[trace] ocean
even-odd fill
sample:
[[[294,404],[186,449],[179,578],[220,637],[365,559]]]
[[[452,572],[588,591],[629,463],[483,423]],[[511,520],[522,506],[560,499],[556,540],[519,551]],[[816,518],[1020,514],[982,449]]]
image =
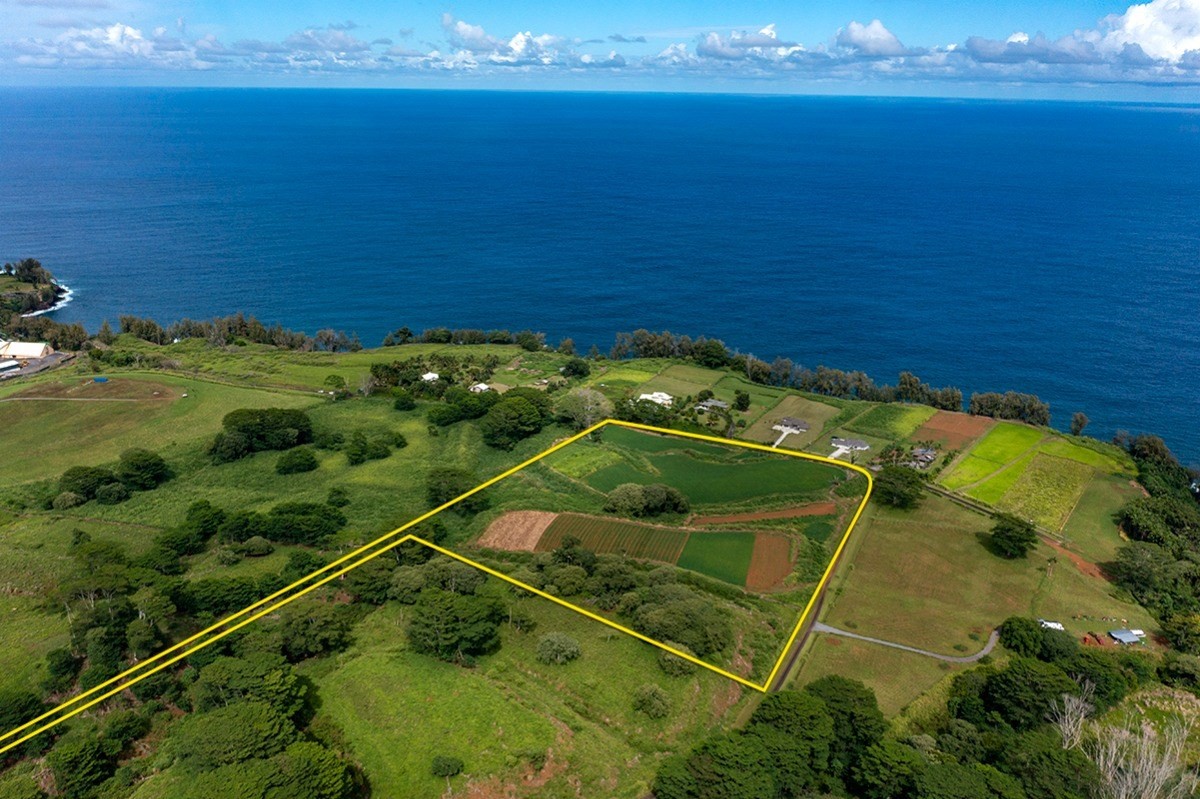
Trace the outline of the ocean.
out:
[[[1200,462],[1200,108],[1150,105],[709,95],[299,90],[168,90],[140,89],[0,89],[0,258],[37,257],[74,291],[73,300],[52,318],[95,326],[126,312],[168,321],[244,312],[311,332],[326,326],[356,332],[368,346],[401,325],[531,329],[607,350],[616,331],[643,328],[717,337],[738,351],[866,372],[885,383],[907,368],[928,382],[973,391],[1025,390],[1048,400],[1058,427],[1082,409],[1100,438],[1122,429],[1160,433],[1185,461]]]

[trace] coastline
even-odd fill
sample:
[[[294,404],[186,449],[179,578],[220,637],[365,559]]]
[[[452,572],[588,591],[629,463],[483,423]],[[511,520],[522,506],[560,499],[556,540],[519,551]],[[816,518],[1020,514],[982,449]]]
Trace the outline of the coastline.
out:
[[[62,293],[54,304],[48,308],[21,314],[21,318],[26,318],[39,316],[52,313],[61,309],[71,302],[75,293],[68,285],[59,283],[57,287],[62,290]]]

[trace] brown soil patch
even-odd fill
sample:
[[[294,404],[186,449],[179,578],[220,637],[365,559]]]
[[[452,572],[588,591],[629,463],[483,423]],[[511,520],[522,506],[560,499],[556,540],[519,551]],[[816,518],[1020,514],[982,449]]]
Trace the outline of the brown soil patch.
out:
[[[947,449],[960,449],[983,435],[994,426],[995,421],[987,417],[975,416],[963,413],[939,410],[929,420],[910,436],[910,440],[915,441],[929,440],[942,442]]]
[[[557,517],[558,513],[538,511],[515,511],[504,514],[493,521],[477,542],[479,546],[494,549],[510,551],[533,551],[546,530]]]
[[[1058,553],[1063,555],[1074,564],[1079,571],[1084,575],[1101,579],[1107,579],[1102,569],[1096,564],[1086,560],[1079,555],[1066,549],[1056,542],[1047,541],[1047,544]]]
[[[821,502],[793,508],[769,511],[750,512],[737,514],[702,516],[695,516],[688,522],[691,526],[745,522],[761,520],[795,518],[813,516],[834,515],[837,511],[837,505],[832,502]]]
[[[790,540],[783,536],[757,533],[746,579],[746,589],[758,592],[769,590],[777,586],[791,574],[792,569]]]
[[[13,397],[48,399],[92,399],[155,400],[169,401],[179,398],[182,392],[176,387],[147,381],[114,378],[102,383],[96,383],[91,378],[80,381],[60,381],[40,383],[13,395]]]

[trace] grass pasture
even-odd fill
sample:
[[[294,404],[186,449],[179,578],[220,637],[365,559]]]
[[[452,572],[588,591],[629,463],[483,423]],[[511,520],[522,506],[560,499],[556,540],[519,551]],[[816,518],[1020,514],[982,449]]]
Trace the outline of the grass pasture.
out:
[[[679,567],[695,571],[740,586],[745,585],[755,544],[755,535],[741,532],[722,531],[718,532],[695,532],[690,535],[677,563]]]
[[[791,417],[805,420],[810,426],[810,430],[802,435],[790,435],[781,446],[785,448],[802,449],[820,437],[826,423],[839,414],[839,409],[834,406],[795,395],[787,395],[781,399],[755,422],[747,428],[742,437],[764,443],[772,443],[779,437],[779,432],[771,429],[782,417]]]
[[[559,451],[548,457],[545,462],[549,466],[564,475],[576,479],[581,479],[601,469],[621,462],[621,458],[618,454],[611,450],[598,447],[572,446]]]
[[[1087,559],[1095,563],[1103,563],[1113,560],[1120,546],[1124,543],[1113,516],[1127,502],[1142,495],[1141,490],[1127,479],[1108,475],[1097,475],[1092,478],[1061,532],[1069,545]]]
[[[1026,560],[1007,561],[990,553],[983,537],[991,525],[990,520],[941,497],[930,496],[915,511],[902,511],[871,504],[859,524],[857,552],[850,564],[840,572],[823,620],[831,625],[862,634],[949,655],[977,652],[991,629],[1013,614],[1040,616],[1061,621],[1072,634],[1081,635],[1090,628],[1084,618],[1114,617],[1135,620],[1149,630],[1155,626],[1143,609],[1116,596],[1111,585],[1100,578],[1085,575],[1046,546],[1038,546]]]
[[[1004,496],[1021,478],[1037,453],[1031,451],[1026,453],[988,478],[967,488],[964,493],[981,501],[994,505],[998,503]],[[987,463],[985,460],[978,463]]]
[[[714,371],[695,366],[676,364],[667,368],[639,387],[639,392],[650,393],[657,391],[663,391],[676,398],[695,397],[701,390],[712,389],[720,374]]]
[[[572,536],[579,538],[583,546],[596,552],[623,554],[629,557],[675,563],[685,549],[689,534],[686,530],[644,524],[622,520],[570,514],[560,514],[550,525],[536,545],[535,551],[550,551],[560,546],[565,537]]]
[[[898,441],[909,437],[936,413],[935,409],[921,405],[908,405],[897,403],[889,403],[876,406],[845,425],[846,430],[878,438]]]

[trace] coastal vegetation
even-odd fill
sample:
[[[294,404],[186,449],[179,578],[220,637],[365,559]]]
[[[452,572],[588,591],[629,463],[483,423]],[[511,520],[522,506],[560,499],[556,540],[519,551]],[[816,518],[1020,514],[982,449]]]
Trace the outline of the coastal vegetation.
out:
[[[1019,421],[982,419],[947,409],[953,396],[909,376],[883,388],[844,373],[757,362],[709,340],[629,333],[608,356],[579,357],[567,343],[551,351],[537,335],[397,331],[384,350],[355,349],[351,336],[310,339],[231,316],[228,321],[159,329],[124,319],[71,366],[1,386],[0,580],[9,610],[0,632],[0,710],[6,730],[295,580],[612,413],[692,432],[776,443],[781,417],[803,418],[810,429],[778,445],[828,456],[834,437],[863,439],[873,447],[858,462],[878,467],[875,493],[826,593],[821,620],[838,629],[952,658],[978,653],[1000,626],[999,647],[977,662],[963,663],[817,632],[781,676],[787,690],[764,696],[417,545],[399,547],[6,756],[0,795],[109,797],[224,796],[233,784],[249,796],[428,796],[485,786],[537,795],[696,796],[715,779],[738,795],[1090,797],[1113,777],[1094,756],[1134,719],[1148,719],[1162,743],[1182,710],[1138,715],[1159,691],[1200,692],[1200,609],[1189,570],[1200,525],[1190,474],[1155,437],[1123,436],[1113,445]],[[763,680],[867,486],[831,465],[612,427],[576,443],[421,524],[417,535],[734,672]],[[1150,633],[1140,647],[1079,645],[1120,626]],[[510,519],[529,544],[510,550],[487,545],[486,533]],[[998,520],[1015,528],[1023,557],[999,557]],[[1046,720],[1069,705],[1088,708],[1074,728]],[[923,468],[900,465],[931,444],[937,457]],[[672,394],[671,408],[636,398],[654,390]],[[1062,621],[1063,635],[1049,635],[1036,618]],[[398,722],[431,705],[420,726]],[[82,396],[121,402],[54,402]],[[707,398],[730,406],[697,411]],[[1178,762],[1170,779],[1189,779]]]

